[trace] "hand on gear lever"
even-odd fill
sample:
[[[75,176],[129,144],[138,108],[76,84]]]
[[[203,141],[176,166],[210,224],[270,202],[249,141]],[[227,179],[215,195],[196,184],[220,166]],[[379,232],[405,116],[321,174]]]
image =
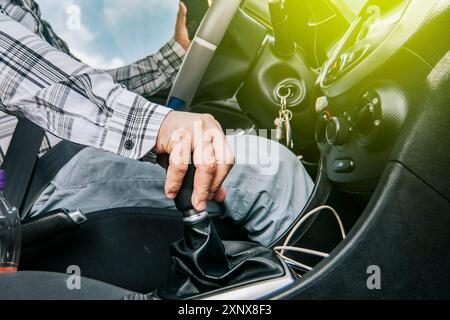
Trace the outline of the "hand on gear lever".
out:
[[[262,278],[283,276],[284,268],[272,250],[253,243],[232,241],[222,242],[215,229],[209,217],[207,212],[196,212],[191,203],[191,199],[194,185],[195,167],[190,165],[182,186],[175,200],[176,208],[183,213],[185,237],[171,245],[170,250],[172,261],[168,274],[166,286],[157,292],[158,297],[166,299],[181,299],[193,297],[201,294],[221,289],[225,287]]]

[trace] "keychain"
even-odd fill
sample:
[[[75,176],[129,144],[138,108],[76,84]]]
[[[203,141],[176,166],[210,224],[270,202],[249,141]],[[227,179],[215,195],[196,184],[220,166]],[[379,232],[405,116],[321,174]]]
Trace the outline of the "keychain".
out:
[[[274,123],[275,127],[275,136],[276,140],[280,142],[284,139],[287,147],[291,149],[294,147],[292,137],[292,130],[290,122],[293,116],[292,111],[288,110],[287,99],[291,93],[291,88],[281,87],[277,91],[277,95],[280,100],[280,107],[279,116],[275,119]],[[287,89],[287,94],[281,94],[281,89]]]

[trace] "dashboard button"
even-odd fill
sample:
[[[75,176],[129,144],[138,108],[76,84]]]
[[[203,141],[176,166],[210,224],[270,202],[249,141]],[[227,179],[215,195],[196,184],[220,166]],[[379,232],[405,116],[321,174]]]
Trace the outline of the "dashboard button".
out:
[[[333,117],[327,122],[326,133],[326,138],[327,142],[331,145],[345,145],[350,137],[349,125],[346,119],[339,117]]]
[[[324,144],[326,144],[327,140],[326,139],[326,133],[327,123],[331,117],[331,116],[328,112],[324,111],[323,113],[322,111],[317,122],[316,123],[315,134],[316,140],[319,145]]]
[[[375,119],[375,107],[370,103],[369,103],[358,110],[357,111],[355,125],[356,130],[361,134],[363,135],[367,135],[372,130],[374,121]]]
[[[321,96],[323,97],[318,97],[316,101],[316,112],[318,113],[322,112],[327,108],[329,104],[328,102],[328,98],[325,96]]]
[[[337,173],[348,173],[353,171],[354,167],[354,161],[350,159],[344,159],[340,160],[335,160],[334,165],[334,171]]]

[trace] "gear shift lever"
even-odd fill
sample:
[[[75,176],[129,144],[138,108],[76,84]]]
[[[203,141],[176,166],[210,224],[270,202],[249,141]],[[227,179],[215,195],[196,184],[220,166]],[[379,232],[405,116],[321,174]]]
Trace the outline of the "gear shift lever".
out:
[[[186,249],[192,250],[193,258],[195,258],[197,263],[196,267],[201,269],[208,266],[211,272],[217,274],[222,274],[228,270],[228,263],[225,254],[223,245],[210,219],[207,211],[201,212],[197,212],[192,205],[192,196],[194,189],[194,178],[196,170],[194,165],[189,165],[181,188],[175,200],[175,204],[178,210],[183,213],[184,231],[185,236],[184,241]],[[207,253],[213,253],[211,256]]]
[[[207,218],[207,212],[200,213],[195,210],[192,205],[191,200],[194,189],[194,179],[196,170],[193,165],[189,165],[188,169],[185,175],[182,187],[179,191],[174,201],[176,206],[179,211],[183,213],[185,222],[190,223],[200,221]]]
[[[191,201],[194,185],[195,167],[190,165],[184,179],[183,184],[175,200],[176,208],[183,213],[184,229],[185,237],[169,246],[172,259],[172,263],[169,270],[166,287],[157,291],[158,296],[165,299],[180,299],[189,298],[231,286],[261,278],[280,277],[285,274],[285,269],[272,250],[252,243],[232,241],[222,242],[207,212],[197,212],[193,207]]]

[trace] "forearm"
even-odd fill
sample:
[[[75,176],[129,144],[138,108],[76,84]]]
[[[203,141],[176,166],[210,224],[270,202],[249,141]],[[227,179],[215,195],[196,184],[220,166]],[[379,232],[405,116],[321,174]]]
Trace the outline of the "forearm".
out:
[[[109,74],[97,71],[61,52],[55,49],[20,24],[12,20],[4,14],[0,14],[0,93],[1,107],[7,112],[26,117],[44,129],[64,139],[116,153],[136,160],[147,154],[154,146],[160,125],[170,109],[153,104],[115,83]]]
[[[186,51],[173,39],[172,39],[162,47],[156,54],[149,56],[134,63],[120,68],[107,71],[113,78],[116,81],[124,85],[129,90],[141,95],[150,96],[164,89],[170,88],[174,81]]]

